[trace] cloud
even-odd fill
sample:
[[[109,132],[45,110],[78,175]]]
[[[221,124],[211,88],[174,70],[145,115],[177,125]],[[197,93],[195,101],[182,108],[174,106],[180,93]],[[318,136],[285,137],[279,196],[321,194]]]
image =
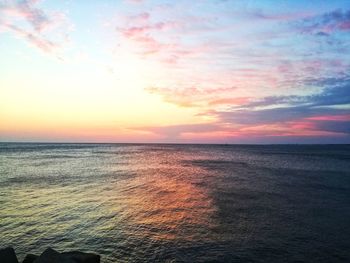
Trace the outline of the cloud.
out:
[[[132,128],[132,130],[146,131],[165,136],[171,138],[177,138],[182,135],[180,134],[187,133],[199,133],[208,132],[221,131],[222,127],[220,125],[213,123],[206,123],[202,124],[195,124],[173,125],[166,126],[144,127],[140,127]]]
[[[157,23],[148,25],[140,26],[133,26],[126,28],[121,28],[120,30],[123,34],[126,37],[132,39],[138,40],[138,38],[140,38],[144,37],[149,34],[153,31],[159,31],[164,30],[168,27],[170,27],[174,24],[170,22],[164,23],[166,22],[159,22]]]
[[[54,52],[58,47],[59,49],[59,45],[51,41],[28,32],[14,25],[3,25],[7,28],[13,32],[17,35],[25,39],[38,48],[45,52],[50,53]]]
[[[6,1],[0,4],[0,27],[4,28],[7,31],[12,32],[16,35],[24,39],[37,48],[47,53],[51,53],[55,52],[61,48],[63,43],[67,42],[67,28],[65,16],[61,13],[56,12],[49,15],[41,9],[36,6],[39,1],[35,0],[23,0],[21,1]],[[61,26],[63,32],[58,33],[57,28]],[[55,37],[49,37],[55,29]],[[63,29],[63,25],[66,27]],[[60,38],[60,41],[56,40]]]
[[[302,33],[310,33],[315,34],[321,36],[326,36],[335,32],[350,31],[350,10],[342,10],[338,9],[340,10],[336,10],[324,14],[307,18],[301,21],[298,26]]]
[[[221,105],[243,105],[247,103],[251,100],[251,97],[237,97],[235,98],[228,98],[214,99],[208,102],[209,107],[210,106]]]
[[[175,22],[169,21],[152,22],[150,13],[146,12],[143,12],[136,15],[131,15],[124,18],[126,24],[116,27],[117,32],[127,41],[136,45],[137,52],[142,55],[147,55],[157,53],[164,51],[171,52],[176,48],[176,44],[163,43],[164,41],[157,40],[156,37],[163,32],[177,26]]]
[[[242,127],[246,127],[246,131],[253,127],[258,126],[261,130],[262,125],[285,127],[298,130],[299,134],[304,133],[301,131],[324,132],[329,132],[343,134],[349,134],[349,111],[346,107],[350,107],[350,80],[346,77],[342,79],[328,79],[315,82],[314,84],[323,85],[328,85],[322,91],[314,95],[284,96],[269,96],[257,101],[248,103],[242,106],[235,107],[231,107],[231,110],[221,111],[209,111],[208,115],[216,118],[220,123],[228,123],[234,125],[238,125]],[[338,105],[345,106],[345,108],[337,107]]]
[[[311,117],[307,118],[307,119],[311,120],[322,121],[349,121],[350,123],[350,114],[346,114],[342,115],[323,115]]]
[[[126,27],[129,39],[136,40],[142,49],[154,51],[151,56],[163,54],[167,56],[176,50],[183,50],[194,52],[187,56],[182,56],[174,62],[188,63],[179,70],[175,65],[170,72],[169,79],[161,79],[160,84],[144,89],[148,92],[159,96],[166,102],[185,107],[193,107],[198,113],[199,118],[207,116],[211,120],[215,119],[215,125],[227,134],[247,134],[259,136],[340,136],[347,133],[341,116],[347,113],[346,105],[350,105],[350,87],[347,37],[342,34],[329,35],[336,32],[347,33],[347,23],[350,11],[334,11],[324,14],[316,14],[318,8],[311,10],[288,12],[271,9],[241,10],[241,14],[233,10],[223,10],[224,5],[219,5],[202,23],[194,21],[187,26],[182,23],[187,12],[168,17],[177,25],[164,29],[159,21],[155,19],[155,14],[139,16],[144,18],[140,24]],[[219,130],[211,131],[188,131],[186,126],[168,127],[176,130],[178,134],[200,134],[219,133]],[[175,32],[181,36],[173,42],[168,41]],[[331,120],[312,119],[322,116],[333,116]],[[236,87],[223,91],[217,87]],[[189,48],[186,43],[191,43],[196,49]],[[163,127],[162,132],[167,133],[167,129]],[[166,42],[173,46],[164,46]]]
[[[268,124],[285,122],[296,121],[306,118],[311,121],[310,117],[315,117],[321,115],[331,114],[335,115],[340,114],[345,114],[348,112],[347,110],[330,108],[319,108],[319,109],[307,106],[294,106],[292,107],[279,107],[271,109],[255,110],[251,110],[247,109],[243,110],[225,111],[218,111],[209,113],[209,115],[217,117],[220,122],[243,125]]]
[[[17,7],[15,10],[18,11],[19,15],[23,17],[32,25],[35,30],[35,31],[40,32],[44,30],[52,21],[50,21],[49,17],[45,14],[43,10],[36,8],[33,6],[37,1],[22,0],[21,2],[18,2]]]
[[[166,66],[170,66],[177,65],[179,61],[183,61],[189,58],[193,58],[207,50],[208,46],[207,43],[203,43],[196,41],[188,41],[196,30],[196,35],[200,31],[206,32],[209,28],[205,25],[209,22],[201,18],[183,14],[174,16],[171,8],[169,11],[169,18],[165,18],[153,10],[152,13],[148,12],[139,12],[141,13],[125,16],[120,16],[117,22],[118,24],[115,28],[121,43],[135,54],[139,55],[140,58],[144,59],[157,61]]]
[[[172,89],[161,89],[153,88],[148,91],[164,95],[164,100],[184,106],[199,106],[203,111],[203,100],[210,106],[206,113],[202,112],[199,116],[210,116],[215,122],[192,125],[177,125],[158,127],[140,127],[141,130],[161,135],[167,138],[185,139],[208,138],[218,137],[233,140],[238,137],[261,139],[271,137],[284,137],[297,138],[306,137],[315,138],[323,137],[344,138],[339,140],[343,142],[350,139],[350,116],[349,112],[350,102],[350,79],[346,76],[342,78],[327,78],[320,80],[314,80],[309,82],[321,88],[319,92],[311,95],[275,96],[267,96],[259,100],[251,98],[225,98],[215,101],[210,99],[219,94],[229,94],[235,91],[235,88],[204,90],[197,88],[177,89],[177,93]],[[222,103],[232,105],[226,110],[215,110],[216,105]],[[345,106],[340,108],[336,106]]]
[[[181,141],[186,141],[199,142],[204,141],[209,142],[213,139],[213,142],[235,142],[239,143],[250,142],[281,142],[279,138],[285,138],[281,141],[287,142],[290,137],[292,142],[294,137],[299,142],[304,141],[300,138],[308,138],[313,139],[323,137],[327,139],[329,137],[333,138],[333,142],[341,140],[343,142],[350,140],[350,125],[348,121],[320,121],[314,122],[303,119],[293,121],[269,123],[264,124],[244,125],[235,125],[216,122],[212,123],[189,124],[162,126],[138,127],[130,128],[130,130],[151,134],[166,141],[170,141],[174,142]],[[274,137],[278,139],[270,139]]]
[[[23,1],[11,2],[6,2],[0,5],[0,12],[5,15],[14,17],[15,18],[22,18],[26,20],[33,28],[36,32],[40,32],[44,30],[46,26],[48,26],[51,22],[49,18],[42,10],[33,6],[39,1],[29,0],[21,0]]]
[[[160,95],[164,101],[178,105],[178,106],[189,107],[211,106],[216,105],[240,105],[246,103],[251,99],[248,97],[240,97],[235,94],[238,89],[234,87],[230,87],[208,88],[202,89],[194,87],[178,88],[167,88],[153,87],[149,87],[145,89],[148,93]]]
[[[308,81],[307,84],[317,86],[324,87],[321,92],[310,95],[306,95],[302,96],[301,95],[281,96],[269,96],[251,103],[242,106],[241,108],[251,109],[257,107],[263,107],[284,104],[291,108],[295,107],[298,109],[304,108],[309,109],[314,108],[318,106],[330,106],[339,105],[350,104],[350,80],[347,76],[343,78],[332,78]]]
[[[281,21],[289,21],[298,20],[307,17],[308,17],[312,14],[309,12],[300,12],[276,13],[267,13],[267,12],[260,9],[257,9],[246,13],[248,16],[254,18],[262,20]]]
[[[345,121],[327,120],[319,121],[315,122],[316,126],[318,130],[333,132],[339,133],[350,134],[350,121],[349,119]]]

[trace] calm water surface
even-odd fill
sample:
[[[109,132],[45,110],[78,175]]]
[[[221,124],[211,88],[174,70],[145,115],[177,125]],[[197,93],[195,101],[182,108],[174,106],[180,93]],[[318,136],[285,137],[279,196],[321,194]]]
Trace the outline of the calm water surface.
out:
[[[329,146],[246,146],[206,145],[146,145],[90,144],[12,144],[0,143],[0,247],[12,245],[22,260],[26,253],[40,253],[49,246],[61,251],[76,250],[89,251],[102,254],[102,262],[350,262],[350,145]]]

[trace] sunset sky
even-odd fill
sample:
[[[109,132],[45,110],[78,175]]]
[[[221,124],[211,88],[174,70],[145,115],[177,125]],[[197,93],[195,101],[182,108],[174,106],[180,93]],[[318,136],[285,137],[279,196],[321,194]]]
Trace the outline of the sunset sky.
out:
[[[233,1],[228,0],[188,1],[117,0],[85,1],[54,1],[46,0],[0,1],[0,141],[77,142],[163,142],[186,143],[350,143],[350,1]]]

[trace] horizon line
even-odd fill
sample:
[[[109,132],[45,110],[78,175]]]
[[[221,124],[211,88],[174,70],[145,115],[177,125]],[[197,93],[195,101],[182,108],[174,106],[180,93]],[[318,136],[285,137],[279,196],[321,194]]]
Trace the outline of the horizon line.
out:
[[[208,143],[200,143],[192,142],[194,143],[178,142],[64,142],[66,141],[57,142],[43,141],[45,142],[35,141],[0,141],[0,144],[55,144],[124,144],[135,145],[146,144],[153,145],[151,144],[168,145],[225,145],[229,146],[238,145],[350,145],[350,143],[302,143],[304,142],[296,143]]]

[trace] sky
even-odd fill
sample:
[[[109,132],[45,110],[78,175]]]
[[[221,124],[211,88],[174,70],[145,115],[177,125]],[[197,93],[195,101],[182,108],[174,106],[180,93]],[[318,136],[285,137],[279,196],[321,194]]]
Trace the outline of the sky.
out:
[[[171,0],[109,0],[93,1],[73,0],[69,1],[33,0],[12,1],[0,0],[0,141],[57,142],[105,142],[216,143],[350,143],[350,1],[311,1],[265,1],[209,0],[205,1]]]

